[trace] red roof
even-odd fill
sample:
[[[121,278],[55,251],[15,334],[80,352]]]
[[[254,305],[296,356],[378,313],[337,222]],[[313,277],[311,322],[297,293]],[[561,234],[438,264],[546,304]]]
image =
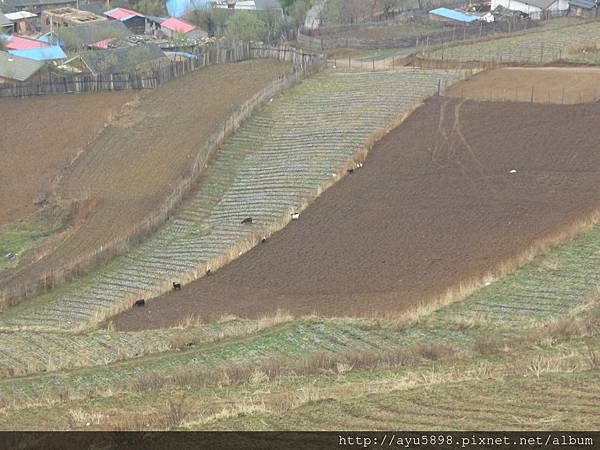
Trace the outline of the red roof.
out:
[[[123,21],[135,16],[144,17],[144,15],[135,11],[124,8],[118,7],[104,13],[105,15],[114,19]]]
[[[6,45],[8,50],[26,50],[35,48],[48,47],[48,43],[47,43],[33,39],[21,37],[15,35],[11,35]]]
[[[113,39],[109,39],[106,39],[90,44],[89,47],[101,49],[108,49],[108,47],[110,43]]]
[[[196,29],[196,26],[185,21],[180,19],[174,18],[170,18],[161,23],[161,27],[163,27],[173,31],[183,33],[187,33]]]

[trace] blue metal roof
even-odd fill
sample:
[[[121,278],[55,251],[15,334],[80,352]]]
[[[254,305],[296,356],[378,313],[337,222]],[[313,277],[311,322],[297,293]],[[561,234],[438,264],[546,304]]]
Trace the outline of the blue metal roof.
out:
[[[595,0],[570,0],[569,3],[572,7],[573,6],[586,9],[592,9],[597,6],[596,5]]]
[[[39,37],[38,39],[36,40],[61,46],[65,45],[63,41],[57,37],[52,35],[53,34],[48,33],[48,34]]]
[[[21,57],[38,61],[45,61],[52,60],[65,59],[66,55],[62,49],[58,46],[49,46],[47,47],[43,47],[24,50],[9,50],[9,53]]]
[[[448,9],[449,8],[436,8],[438,9],[431,10],[430,13],[438,16],[447,18],[452,20],[461,22],[470,23],[478,20],[479,18],[475,16],[469,15],[461,11]]]

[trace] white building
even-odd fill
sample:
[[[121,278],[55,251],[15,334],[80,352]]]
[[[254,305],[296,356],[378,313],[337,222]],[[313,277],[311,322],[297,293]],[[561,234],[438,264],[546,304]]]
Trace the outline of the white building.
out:
[[[494,10],[499,6],[501,6],[512,11],[516,11],[528,14],[531,19],[542,19],[546,14],[550,15],[565,12],[569,9],[569,0],[492,0],[491,5],[491,9]]]

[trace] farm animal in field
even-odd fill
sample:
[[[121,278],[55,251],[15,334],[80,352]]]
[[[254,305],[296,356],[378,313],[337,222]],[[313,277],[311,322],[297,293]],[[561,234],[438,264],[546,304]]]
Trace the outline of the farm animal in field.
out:
[[[241,221],[241,224],[252,224],[253,222],[253,221],[252,217],[248,217],[246,218]]]
[[[173,290],[181,290],[182,288],[181,283],[179,282],[174,282],[172,284],[173,286]]]
[[[346,170],[348,171],[347,172],[350,174],[352,174],[354,172],[354,168],[350,168]]]
[[[211,269],[207,269],[205,273],[207,275],[205,276],[210,276],[212,272],[211,273]]]
[[[299,213],[295,212],[296,213],[292,213],[291,216],[292,220],[298,220],[299,218]]]
[[[359,163],[357,163],[356,168],[361,168],[363,167],[363,163],[361,162]]]
[[[266,237],[262,237],[261,239],[261,243],[265,243],[266,241]]]
[[[145,299],[140,299],[136,301],[135,304],[136,307],[141,307],[145,306]]]

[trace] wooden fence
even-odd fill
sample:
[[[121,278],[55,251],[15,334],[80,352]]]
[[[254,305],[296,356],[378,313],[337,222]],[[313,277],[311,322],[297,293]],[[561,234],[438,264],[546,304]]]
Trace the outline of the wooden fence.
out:
[[[320,51],[337,48],[355,48],[370,49],[393,48],[412,48],[410,47],[441,45],[445,43],[477,38],[502,33],[521,32],[540,25],[539,23],[526,20],[514,20],[516,21],[496,22],[491,24],[480,22],[471,25],[448,27],[428,33],[412,34],[383,39],[364,39],[347,36],[326,35],[312,36],[305,34],[300,29],[297,40],[302,46]]]
[[[257,93],[234,112],[224,121],[199,149],[194,160],[179,183],[156,210],[143,221],[124,234],[102,245],[91,252],[66,263],[61,267],[52,268],[35,279],[12,279],[0,286],[0,305],[13,304],[26,297],[43,292],[89,271],[99,264],[127,251],[168,219],[173,210],[192,189],[211,156],[222,144],[232,134],[250,117],[253,112],[267,101],[307,76],[321,70],[325,65],[325,60],[320,55],[308,54],[296,49],[285,47],[269,47],[246,45],[245,50],[248,58],[273,58],[292,62],[294,64],[292,72],[281,76],[272,81],[267,87]],[[225,58],[217,59],[222,62],[232,61],[235,56],[222,54]]]
[[[232,44],[223,44],[218,42],[210,46],[199,47],[193,50],[193,58],[180,58],[176,60],[159,64],[155,69],[138,72],[60,75],[51,72],[42,78],[25,82],[7,83],[0,83],[0,97],[24,97],[41,95],[108,91],[150,89],[156,88],[166,82],[206,66],[217,64],[236,62],[256,58],[269,58],[290,61],[296,66],[310,65],[321,57],[317,54],[301,52],[287,47],[268,47],[245,42],[240,42]]]

